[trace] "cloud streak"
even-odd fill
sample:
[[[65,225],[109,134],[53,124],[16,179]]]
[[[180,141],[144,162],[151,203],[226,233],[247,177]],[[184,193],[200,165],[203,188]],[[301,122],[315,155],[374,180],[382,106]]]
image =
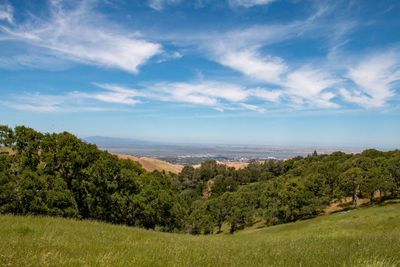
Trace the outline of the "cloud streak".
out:
[[[27,44],[45,49],[59,57],[78,62],[93,65],[109,68],[113,68],[137,74],[139,66],[144,64],[152,57],[161,52],[161,45],[141,39],[137,34],[133,36],[124,30],[112,25],[101,16],[90,11],[91,7],[90,3],[83,2],[73,9],[67,9],[58,1],[53,1],[50,7],[50,20],[45,20],[36,17],[30,21],[21,25],[3,26],[0,25],[0,32],[10,40],[23,42]],[[9,21],[12,21],[12,17],[7,17]]]
[[[232,6],[239,6],[247,8],[255,6],[264,5],[270,4],[271,3],[275,1],[273,0],[228,0],[229,4]]]
[[[268,90],[261,88],[249,88],[235,84],[215,81],[195,81],[193,82],[163,82],[146,85],[140,89],[133,89],[113,84],[98,84],[96,85],[104,89],[119,90],[127,96],[168,102],[181,103],[204,106],[210,107],[220,111],[241,108],[260,112],[265,109],[246,102],[252,100],[262,101],[263,106],[267,102],[277,102],[280,96],[280,92]]]
[[[280,92],[268,90],[261,88],[249,88],[234,84],[215,81],[195,81],[193,82],[164,82],[144,85],[137,88],[132,88],[115,84],[101,84],[95,83],[94,85],[102,90],[90,92],[75,91],[60,95],[49,95],[37,93],[33,94],[25,94],[17,96],[13,95],[10,99],[0,102],[4,105],[13,109],[38,112],[69,112],[78,110],[81,111],[101,111],[120,106],[131,107],[140,104],[149,100],[185,104],[208,107],[219,111],[230,110],[248,110],[258,112],[264,112],[266,103],[276,103],[281,95]],[[251,103],[255,101],[259,104]]]
[[[175,5],[181,2],[181,0],[149,0],[148,3],[149,7],[155,10],[160,11],[164,9],[165,7],[166,6],[171,5]]]
[[[11,24],[15,24],[14,23],[13,9],[12,6],[5,4],[1,5],[0,6],[0,21],[2,20],[6,21]]]
[[[395,84],[400,81],[400,57],[397,52],[389,51],[390,52],[371,55],[364,59],[356,65],[348,69],[347,74],[348,79],[354,83],[356,87],[354,91],[343,87],[340,91],[343,98],[347,101],[369,108],[374,108],[383,107],[389,99],[395,95],[394,88]]]
[[[73,8],[64,6],[62,1],[52,1],[49,19],[33,17],[24,24],[15,23],[12,6],[6,5],[0,6],[0,41],[7,42],[16,41],[46,51],[32,57],[19,55],[8,58],[0,58],[0,65],[12,65],[12,61],[17,61],[20,65],[33,67],[50,62],[54,57],[76,62],[120,70],[131,73],[138,73],[140,66],[148,62],[153,56],[158,55],[158,62],[182,58],[182,52],[165,52],[161,44],[165,43],[166,47],[173,46],[173,50],[196,54],[240,74],[241,80],[240,84],[218,78],[218,82],[209,78],[205,80],[151,82],[131,88],[112,83],[95,85],[103,90],[92,92],[76,92],[61,96],[33,96],[33,99],[42,99],[50,104],[44,105],[20,98],[13,106],[28,110],[36,108],[44,112],[61,109],[59,107],[76,100],[114,105],[132,106],[139,104],[144,100],[151,100],[204,106],[220,110],[243,109],[260,112],[266,111],[268,105],[276,104],[297,109],[315,108],[324,109],[335,109],[342,108],[350,103],[367,108],[383,108],[396,95],[395,88],[400,78],[400,57],[397,51],[384,51],[380,53],[367,53],[361,56],[353,56],[351,62],[346,65],[336,63],[346,58],[339,52],[348,43],[348,39],[343,39],[359,24],[353,23],[329,21],[330,27],[323,18],[333,13],[329,6],[320,5],[304,19],[284,23],[249,26],[206,32],[160,34],[155,37],[129,32],[125,29],[111,23],[102,16],[91,11],[91,2],[85,1]],[[294,62],[282,55],[278,56],[271,46],[308,38],[323,40],[328,44],[327,54],[317,59],[313,58]],[[231,6],[247,7],[271,4],[271,0],[228,0]],[[153,9],[161,10],[167,5],[179,4],[180,0],[151,0],[147,2]]]

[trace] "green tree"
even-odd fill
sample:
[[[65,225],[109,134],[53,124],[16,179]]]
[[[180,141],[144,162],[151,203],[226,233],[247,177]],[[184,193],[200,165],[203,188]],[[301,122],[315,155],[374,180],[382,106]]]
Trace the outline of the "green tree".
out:
[[[341,192],[342,192],[344,196],[346,196],[351,195],[352,199],[353,206],[355,207],[357,206],[358,192],[360,190],[360,186],[362,185],[364,177],[364,171],[360,168],[356,167],[352,167],[343,173],[340,177]]]
[[[14,133],[12,129],[5,125],[0,125],[0,146],[11,147],[14,141]]]

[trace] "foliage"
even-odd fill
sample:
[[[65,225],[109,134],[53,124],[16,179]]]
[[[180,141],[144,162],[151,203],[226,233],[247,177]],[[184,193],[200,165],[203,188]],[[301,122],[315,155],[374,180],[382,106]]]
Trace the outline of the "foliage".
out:
[[[178,181],[175,176],[163,173],[149,173],[143,170],[138,163],[128,160],[121,160],[111,154],[99,150],[96,146],[83,142],[76,137],[66,132],[58,134],[42,134],[24,126],[17,126],[13,132],[3,125],[0,129],[2,144],[9,146],[18,153],[14,155],[0,154],[0,213],[29,214],[35,214],[96,219],[119,224],[135,225],[147,228],[157,228],[162,230],[171,231],[182,229],[185,212],[180,202]]]
[[[203,162],[200,167],[185,166],[179,175],[155,171],[151,173],[146,171],[137,163],[130,160],[123,160],[82,141],[73,135],[66,132],[55,134],[41,133],[24,126],[18,126],[13,129],[6,126],[0,126],[0,145],[14,152],[0,154],[0,213],[47,215],[92,219],[165,231],[185,231],[195,234],[220,233],[224,225],[228,225],[231,233],[260,221],[270,225],[284,223],[317,216],[333,201],[351,197],[355,206],[359,197],[369,197],[371,203],[398,196],[400,187],[400,150],[384,152],[370,149],[358,154],[348,154],[337,152],[327,155],[319,155],[315,152],[311,155],[282,161],[278,160],[253,161],[246,168],[237,170],[211,160]]]

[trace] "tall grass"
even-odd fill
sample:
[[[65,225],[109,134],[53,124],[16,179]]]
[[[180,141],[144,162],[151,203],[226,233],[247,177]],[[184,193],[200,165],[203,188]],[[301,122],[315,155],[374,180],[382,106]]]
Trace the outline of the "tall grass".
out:
[[[249,229],[233,235],[191,236],[192,235],[162,233],[89,221],[78,221],[54,218],[36,217],[0,216],[0,265],[5,266],[361,266],[400,266],[400,204],[390,205],[359,209],[289,224],[259,229]]]

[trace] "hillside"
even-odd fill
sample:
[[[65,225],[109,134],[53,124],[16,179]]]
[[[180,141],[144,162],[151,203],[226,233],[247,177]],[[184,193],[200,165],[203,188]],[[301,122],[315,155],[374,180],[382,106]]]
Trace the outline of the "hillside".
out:
[[[86,265],[107,266],[322,266],[397,266],[400,261],[400,203],[391,205],[370,207],[288,224],[259,229],[249,229],[233,235],[224,234],[207,236],[193,236],[186,234],[174,234],[151,231],[90,221],[78,221],[67,219],[40,217],[24,217],[4,215],[0,217],[0,265],[7,266],[80,266]]]
[[[248,166],[248,163],[246,162],[241,162],[225,161],[217,161],[218,164],[223,164],[227,166],[228,167],[232,167],[237,170],[242,169]],[[195,168],[197,168],[201,167],[201,164],[197,164],[192,166]]]
[[[161,171],[167,171],[174,173],[178,173],[182,170],[183,166],[183,165],[178,164],[174,164],[161,160],[155,158],[145,157],[138,157],[131,155],[116,153],[111,153],[121,159],[129,159],[140,163],[143,167],[145,169],[148,171],[152,171],[156,170]],[[223,164],[227,166],[228,167],[232,167],[236,169],[241,169],[245,168],[248,164],[249,163],[241,162],[224,162],[218,161],[219,164]],[[195,168],[199,168],[202,164],[198,164],[193,166]]]
[[[182,165],[172,164],[158,159],[146,157],[137,157],[135,156],[116,153],[111,153],[121,159],[129,159],[140,163],[143,167],[145,169],[149,171],[154,171],[154,170],[171,172],[174,173],[178,173],[182,170],[183,166]]]
[[[0,147],[0,153],[12,154],[16,154],[15,153],[11,148],[7,147]]]

